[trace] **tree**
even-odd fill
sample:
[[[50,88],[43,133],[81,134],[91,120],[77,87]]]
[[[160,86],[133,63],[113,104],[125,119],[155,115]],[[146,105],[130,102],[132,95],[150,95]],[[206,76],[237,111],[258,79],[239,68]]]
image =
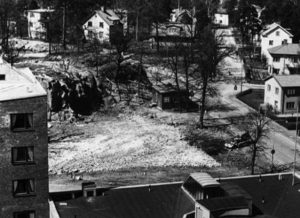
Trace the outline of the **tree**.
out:
[[[171,12],[170,4],[170,0],[152,0],[149,4],[148,15],[151,23],[153,23],[155,27],[156,37],[156,47],[158,53],[160,48],[159,44],[159,23],[162,23],[168,20],[169,16]]]
[[[226,57],[231,56],[235,52],[235,48],[231,47],[225,48],[223,40],[223,34],[216,34],[210,25],[205,28],[200,36],[199,40],[194,44],[197,50],[196,57],[196,61],[198,66],[195,73],[200,79],[200,86],[201,90],[200,115],[199,124],[200,122],[200,128],[204,128],[204,116],[206,109],[206,99],[212,84],[217,77],[220,72],[218,66],[222,60]]]
[[[262,143],[262,139],[267,137],[267,134],[269,130],[268,127],[269,120],[264,114],[256,112],[248,114],[248,120],[250,120],[250,122],[247,126],[247,131],[248,129],[251,138],[250,142],[251,162],[251,173],[253,176],[255,167],[257,157],[260,153],[264,152],[266,148],[263,142]]]

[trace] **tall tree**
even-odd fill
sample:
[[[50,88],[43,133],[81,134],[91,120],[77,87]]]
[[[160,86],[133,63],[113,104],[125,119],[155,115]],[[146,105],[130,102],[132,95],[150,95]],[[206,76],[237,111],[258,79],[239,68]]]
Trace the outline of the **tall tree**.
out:
[[[207,96],[210,89],[215,80],[220,72],[219,67],[220,62],[226,57],[231,56],[235,52],[235,48],[231,47],[225,48],[223,40],[223,34],[216,34],[210,25],[205,28],[200,36],[199,40],[194,44],[197,50],[196,57],[196,61],[198,65],[197,71],[194,73],[200,78],[201,98],[200,106],[201,106],[200,112],[200,116],[199,121],[201,129],[204,127],[204,115],[206,110],[207,100]]]
[[[251,161],[251,174],[253,175],[255,171],[254,171],[256,163],[256,160],[259,154],[265,151],[266,147],[262,141],[262,139],[266,138],[269,130],[268,127],[269,119],[263,114],[256,112],[254,113],[250,113],[248,116],[248,120],[250,120],[250,122],[247,126],[247,131],[249,131],[251,139],[250,143]]]

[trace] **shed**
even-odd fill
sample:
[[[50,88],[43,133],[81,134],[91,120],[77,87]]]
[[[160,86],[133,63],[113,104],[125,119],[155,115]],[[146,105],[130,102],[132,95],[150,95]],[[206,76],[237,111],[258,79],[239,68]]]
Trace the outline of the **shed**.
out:
[[[190,100],[189,97],[189,93],[185,90],[187,89],[180,88],[180,90],[179,90],[174,86],[170,83],[166,84],[160,83],[162,84],[152,86],[153,90],[152,92],[153,92],[152,102],[157,104],[158,107],[163,110],[180,108],[180,104],[184,105],[191,101]]]

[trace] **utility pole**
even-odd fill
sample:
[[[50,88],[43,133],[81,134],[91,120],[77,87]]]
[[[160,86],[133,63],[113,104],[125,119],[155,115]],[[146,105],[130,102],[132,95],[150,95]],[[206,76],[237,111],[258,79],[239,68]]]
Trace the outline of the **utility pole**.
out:
[[[295,177],[296,165],[296,161],[297,147],[298,131],[298,123],[299,107],[299,102],[297,102],[297,111],[296,126],[296,137],[295,141],[294,156],[293,171],[293,175],[292,184],[294,187],[295,183]]]

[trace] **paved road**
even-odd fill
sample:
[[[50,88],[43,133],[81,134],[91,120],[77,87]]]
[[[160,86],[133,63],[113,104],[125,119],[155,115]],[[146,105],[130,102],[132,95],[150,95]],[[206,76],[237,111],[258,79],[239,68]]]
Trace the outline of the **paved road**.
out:
[[[268,139],[265,139],[266,144],[269,149],[267,152],[267,157],[271,159],[271,150],[274,143],[275,153],[274,158],[274,162],[278,164],[290,164],[294,161],[295,141],[295,131],[289,131],[284,128],[273,121],[271,121],[269,127],[270,129]],[[231,111],[221,112],[211,112],[209,116],[216,117],[241,116],[253,110],[248,106],[234,97],[241,90],[234,90],[234,84],[220,83],[219,88],[221,95],[222,103],[231,107]],[[228,69],[242,69],[240,60],[237,58],[227,58],[225,64],[222,69],[225,75],[228,73]],[[229,29],[228,28],[227,33],[228,33],[224,41],[230,44],[235,44],[235,40],[230,32],[233,30]],[[263,88],[263,86],[247,84],[243,84],[243,90],[251,88]],[[300,143],[297,143],[297,153],[296,158],[300,164]],[[245,72],[241,71],[235,73],[241,75]],[[300,142],[300,138],[299,137],[298,142]],[[240,89],[239,85],[237,89]]]

